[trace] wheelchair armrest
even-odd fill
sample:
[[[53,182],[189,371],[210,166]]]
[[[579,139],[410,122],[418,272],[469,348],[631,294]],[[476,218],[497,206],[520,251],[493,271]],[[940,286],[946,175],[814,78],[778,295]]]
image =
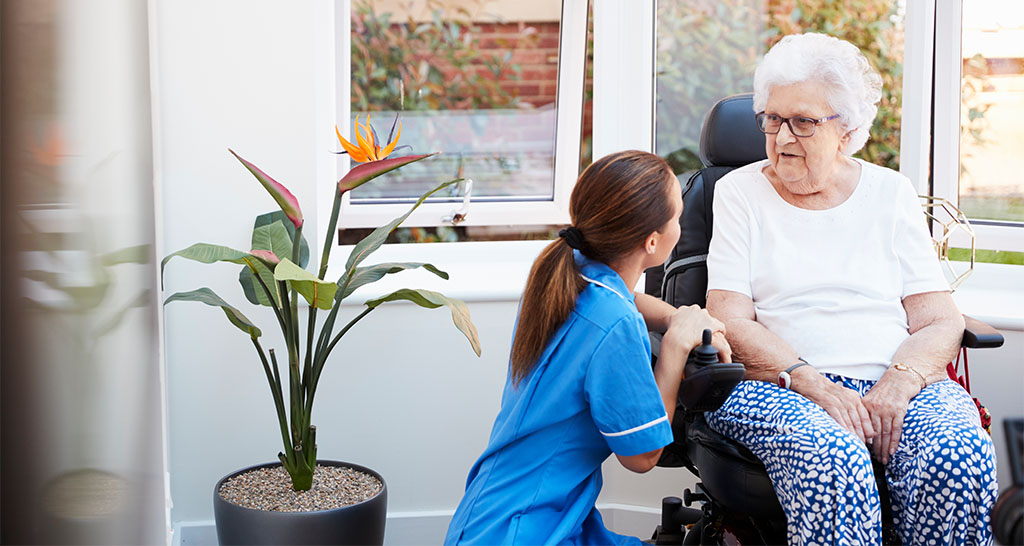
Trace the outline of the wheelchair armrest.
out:
[[[1004,342],[1004,338],[999,332],[989,325],[981,321],[968,316],[964,315],[965,324],[965,328],[961,345],[966,348],[997,348],[1002,346]]]
[[[663,336],[661,332],[648,331],[649,338],[651,343],[651,351],[653,359],[656,361],[660,354],[660,347]]]

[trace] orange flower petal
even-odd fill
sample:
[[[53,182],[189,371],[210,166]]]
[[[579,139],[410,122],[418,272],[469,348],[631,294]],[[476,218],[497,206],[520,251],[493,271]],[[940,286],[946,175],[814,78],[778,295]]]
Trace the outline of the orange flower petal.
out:
[[[368,112],[365,124],[366,132],[366,139],[368,143],[370,148],[374,153],[376,157],[376,150],[378,150],[378,146],[376,146],[374,135],[370,123],[370,116]]]
[[[340,131],[336,125],[335,127],[337,136],[342,146],[353,160],[362,163],[368,160],[364,151],[350,143],[340,135]]]
[[[373,150],[370,146],[367,141],[362,135],[360,129],[361,127],[358,121],[358,115],[355,122],[356,127],[355,130],[355,135],[360,149],[364,152],[366,156],[372,158],[373,156]]]

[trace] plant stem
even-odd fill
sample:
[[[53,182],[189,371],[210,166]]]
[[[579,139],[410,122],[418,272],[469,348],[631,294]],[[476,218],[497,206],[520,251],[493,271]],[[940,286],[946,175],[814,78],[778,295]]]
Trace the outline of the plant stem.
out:
[[[261,286],[270,302],[283,333],[286,331],[283,317],[276,301],[268,287],[259,274],[254,268],[249,268],[255,278]]]
[[[327,232],[325,238],[323,250],[319,268],[319,272],[318,279],[323,280],[327,272],[329,256],[335,240],[338,220],[342,195],[340,188],[336,185],[336,188],[332,211]]]
[[[286,449],[284,451],[286,459],[284,462],[286,467],[290,472],[295,463],[293,447],[287,429],[287,422],[285,419],[282,425],[282,433],[284,436],[284,444]],[[278,366],[275,350],[270,348],[270,358],[275,370],[277,370]],[[278,392],[280,392],[280,380],[277,381],[278,388]],[[283,392],[281,398],[281,404],[283,410]]]
[[[307,340],[303,378],[302,382],[305,395],[309,396],[310,381],[312,370],[312,358],[314,350],[313,341],[317,311],[317,307],[314,305],[309,308],[307,315]]]
[[[339,288],[330,312],[327,318],[319,336],[314,357],[314,362],[319,361],[319,358],[330,337],[333,332],[334,325],[336,321],[337,314],[340,308],[340,304],[341,300],[340,295],[341,293]]]
[[[345,333],[360,320],[376,308],[374,307],[369,307],[364,310],[344,327],[335,337],[327,347],[319,368],[316,372],[318,373],[323,366],[327,357]]]
[[[300,325],[298,313],[298,295],[292,284],[288,283],[290,290],[290,295],[291,299],[290,303],[292,331],[292,339],[290,340],[289,359],[290,365],[294,368],[294,372],[300,389],[297,406],[301,409],[305,396],[305,389],[300,387],[304,380],[301,372],[299,368],[299,361],[301,357],[299,334]],[[292,248],[292,261],[296,264],[300,263],[302,235],[302,226],[297,226],[293,235]],[[303,415],[293,416],[293,421],[298,417],[300,422],[304,421]]]
[[[313,400],[315,396],[317,385],[327,358],[334,347],[345,333],[360,320],[368,314],[374,309],[368,307],[346,325],[337,335],[323,352],[317,354],[318,358],[313,369],[313,377],[311,383],[311,387],[307,401],[305,410],[307,415],[311,415]]]
[[[288,327],[285,333],[285,339],[288,355],[289,397],[290,401],[291,433],[293,448],[301,446],[301,436],[298,426],[303,420],[300,414],[301,406],[299,399],[301,395],[299,388],[298,361],[295,355],[294,334],[296,327],[294,314],[290,312],[292,305],[290,294],[285,281],[278,281],[282,299],[282,307],[288,311],[286,323]],[[294,461],[294,456],[290,455],[289,459]]]
[[[286,452],[291,451],[291,445],[288,434],[288,425],[283,402],[283,396],[280,390],[280,386],[279,382],[275,380],[275,374],[271,369],[266,356],[257,338],[251,338],[254,345],[260,357],[273,397],[281,431],[284,445]],[[273,349],[271,349],[271,355],[273,356]]]
[[[309,433],[308,445],[309,447],[308,451],[307,464],[313,468],[316,466],[316,454],[317,450],[316,439],[316,427],[311,425],[308,429]]]

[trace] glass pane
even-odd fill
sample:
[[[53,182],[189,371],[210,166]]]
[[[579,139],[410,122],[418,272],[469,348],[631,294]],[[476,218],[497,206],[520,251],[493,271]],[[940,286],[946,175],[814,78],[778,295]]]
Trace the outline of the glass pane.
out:
[[[555,108],[561,4],[547,0],[427,0],[412,2],[405,0],[355,0],[352,11],[352,118],[364,123],[368,114],[379,138],[386,140],[398,112],[401,122],[400,155],[441,151],[442,155],[406,167],[388,176],[387,183],[369,184],[353,192],[354,202],[372,202],[394,199],[414,199],[434,185],[458,175],[474,180],[473,200],[552,200],[554,182]]]
[[[1017,0],[973,0],[963,3],[962,72],[959,199],[960,208],[971,218],[1020,222],[1024,222],[1024,145],[1024,4]]]
[[[861,49],[883,78],[883,96],[870,140],[856,156],[876,164],[898,169],[904,23],[905,13],[902,0],[849,0],[843,1],[803,0],[660,0],[657,5],[656,49],[657,82],[656,152],[667,159],[678,174],[700,169],[699,136],[704,116],[717,100],[733,94],[752,91],[754,70],[766,51],[785,35],[804,32],[823,32],[851,42]]]

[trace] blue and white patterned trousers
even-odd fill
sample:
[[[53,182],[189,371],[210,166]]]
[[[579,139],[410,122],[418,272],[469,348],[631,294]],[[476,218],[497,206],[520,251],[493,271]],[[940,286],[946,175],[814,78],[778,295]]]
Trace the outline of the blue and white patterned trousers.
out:
[[[764,463],[787,518],[788,544],[881,544],[881,509],[868,448],[853,434],[844,429],[818,405],[799,394],[763,381],[742,381],[720,410],[705,415],[710,427],[742,443]],[[904,544],[992,544],[990,513],[998,492],[994,451],[990,437],[981,426],[977,409],[967,392],[954,381],[946,380],[927,386],[909,405],[899,446],[886,468],[895,524]],[[825,374],[830,380],[865,395],[876,382]]]

